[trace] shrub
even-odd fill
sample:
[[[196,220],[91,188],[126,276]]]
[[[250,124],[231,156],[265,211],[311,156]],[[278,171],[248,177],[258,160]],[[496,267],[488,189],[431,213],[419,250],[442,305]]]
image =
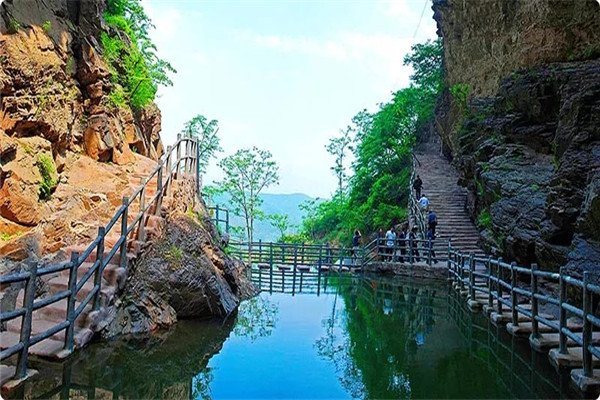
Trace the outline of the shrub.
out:
[[[449,88],[451,94],[456,101],[461,111],[465,111],[467,107],[467,102],[470,89],[469,84],[456,84]]]
[[[127,96],[123,89],[119,84],[115,84],[112,89],[108,96],[108,104],[110,107],[119,108],[125,107],[127,104]]]
[[[47,35],[50,32],[51,28],[51,23],[50,21],[46,21],[42,24],[42,28]]]
[[[52,178],[52,176],[56,171],[52,158],[43,154],[38,156],[37,163],[38,168],[40,173],[42,177],[42,180],[39,185],[39,198],[42,200],[48,200],[56,188],[58,181]]]
[[[492,225],[491,216],[490,212],[488,209],[484,209],[478,216],[478,217],[477,221],[479,226],[484,228],[487,229],[491,229]]]

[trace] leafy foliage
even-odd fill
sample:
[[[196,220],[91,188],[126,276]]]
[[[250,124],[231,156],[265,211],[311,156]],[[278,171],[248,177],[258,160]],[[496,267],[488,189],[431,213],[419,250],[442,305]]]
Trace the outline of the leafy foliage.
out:
[[[223,151],[220,145],[220,141],[217,135],[218,131],[218,121],[216,120],[207,121],[206,116],[198,115],[185,124],[181,133],[184,135],[189,135],[199,139],[198,146],[199,155],[198,162],[201,174],[205,172],[211,158],[215,157],[215,153]]]
[[[249,241],[253,241],[254,220],[262,216],[260,206],[262,201],[259,195],[263,189],[279,182],[278,168],[270,152],[253,147],[252,149],[240,149],[234,154],[226,157],[217,164],[222,168],[226,178],[217,183],[218,191],[230,194],[234,214],[244,215],[247,236]]]
[[[280,237],[279,235],[280,240],[285,237],[292,225],[289,218],[289,215],[277,214],[271,214],[267,216],[267,220],[268,219],[271,225],[279,231]]]
[[[353,229],[369,232],[404,221],[407,215],[406,208],[409,192],[408,186],[410,175],[412,150],[417,140],[418,132],[432,122],[436,102],[444,86],[442,67],[442,48],[440,40],[414,45],[411,53],[405,56],[404,63],[412,65],[414,73],[411,77],[411,85],[394,93],[390,102],[379,104],[379,110],[373,113],[363,110],[353,117],[350,125],[343,133],[342,138],[353,136],[352,150],[354,154],[353,173],[348,182],[348,196],[335,196],[332,200],[306,206],[307,210],[302,231],[313,240],[338,242],[349,245]],[[338,176],[337,192],[341,192],[341,181],[345,178],[342,158],[338,157],[332,169]],[[338,155],[343,140],[338,138],[341,143],[330,141],[331,154]]]
[[[346,152],[354,150],[351,145],[352,141],[351,134],[352,130],[351,126],[346,128],[348,129],[340,131],[341,135],[340,137],[330,138],[329,142],[325,147],[328,152],[335,157],[335,164],[331,168],[338,180],[337,196],[343,197],[344,191],[344,182],[347,178],[346,172],[346,168],[344,164],[344,160],[346,157]]]
[[[121,85],[129,103],[133,108],[142,108],[155,98],[158,85],[171,86],[172,82],[168,74],[177,72],[169,63],[159,58],[156,54],[157,49],[150,39],[148,30],[154,27],[150,19],[145,13],[141,4],[136,0],[108,0],[108,7],[104,17],[107,24],[114,29],[110,33],[102,32],[101,39],[104,56],[109,63],[112,75],[113,82]]]
[[[44,154],[38,156],[37,161],[37,165],[42,178],[42,180],[39,184],[39,198],[42,200],[48,200],[58,185],[58,181],[51,176],[56,173],[56,170],[52,158]]]

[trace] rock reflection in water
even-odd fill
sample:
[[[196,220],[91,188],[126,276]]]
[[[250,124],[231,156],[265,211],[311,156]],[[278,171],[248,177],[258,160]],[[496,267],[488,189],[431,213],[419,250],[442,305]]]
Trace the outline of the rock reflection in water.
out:
[[[14,392],[7,394],[9,398],[122,398],[129,399],[152,398],[178,398],[205,397],[208,393],[212,376],[211,371],[205,368],[213,355],[219,352],[235,325],[235,315],[224,321],[181,321],[171,330],[145,339],[100,343],[78,352],[62,364],[38,361],[32,365],[41,372],[28,381]]]

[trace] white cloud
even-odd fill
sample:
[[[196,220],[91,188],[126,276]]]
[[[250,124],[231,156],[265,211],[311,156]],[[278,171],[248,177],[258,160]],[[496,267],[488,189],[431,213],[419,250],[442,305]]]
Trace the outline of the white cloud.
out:
[[[410,51],[412,39],[403,37],[392,36],[387,34],[365,34],[357,32],[340,32],[332,39],[321,40],[303,37],[297,38],[272,35],[251,35],[247,33],[238,36],[244,39],[249,39],[256,45],[286,52],[328,58],[342,62],[360,61],[365,63],[372,72],[383,77],[388,85],[408,84],[408,77],[411,71],[409,67],[403,67],[403,56]]]

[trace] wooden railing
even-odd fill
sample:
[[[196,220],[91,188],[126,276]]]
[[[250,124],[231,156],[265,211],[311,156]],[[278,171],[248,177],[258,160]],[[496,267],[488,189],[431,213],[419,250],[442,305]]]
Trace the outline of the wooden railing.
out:
[[[29,347],[66,329],[64,351],[72,353],[74,346],[74,325],[77,318],[91,302],[94,310],[99,310],[101,305],[102,276],[104,269],[118,252],[120,252],[119,266],[126,269],[128,238],[136,240],[145,240],[145,222],[148,215],[160,215],[163,197],[171,195],[172,182],[185,176],[194,178],[197,194],[201,192],[198,158],[198,142],[195,138],[178,136],[174,146],[168,146],[166,152],[159,161],[157,166],[134,192],[131,196],[122,198],[122,204],[105,227],[99,227],[97,236],[82,253],[72,252],[70,261],[54,265],[39,266],[37,262],[29,263],[29,271],[0,276],[0,285],[4,290],[8,285],[26,283],[22,307],[9,311],[0,312],[0,324],[22,316],[20,335],[18,343],[0,352],[0,361],[19,353],[14,378],[21,379],[25,377]],[[66,320],[35,336],[31,337],[32,313],[54,303],[67,298]],[[46,298],[35,300],[35,280],[39,277],[65,270],[69,270],[68,289]],[[81,303],[75,309],[77,294],[93,276],[94,287]],[[91,256],[96,249],[95,260],[89,270],[78,280],[77,268]],[[113,230],[120,229],[119,238],[111,249],[105,249],[105,238]],[[145,194],[149,182],[156,176],[156,193],[147,201]],[[138,205],[139,211],[129,224],[128,215],[133,205]]]
[[[523,315],[531,319],[531,328],[530,343],[534,344],[542,337],[540,325],[547,327],[546,329],[559,334],[558,353],[567,354],[567,341],[571,340],[581,348],[583,364],[583,377],[593,377],[592,357],[600,358],[600,349],[592,343],[592,331],[600,326],[600,319],[593,313],[594,296],[600,295],[600,287],[597,276],[585,271],[582,279],[568,275],[565,267],[560,268],[559,273],[540,270],[535,263],[528,267],[519,266],[515,263],[506,263],[501,259],[483,258],[461,252],[448,245],[448,265],[449,277],[456,282],[458,289],[466,292],[473,301],[477,298],[477,293],[484,293],[487,298],[487,306],[494,309],[501,315],[505,307],[510,310],[510,322],[513,328],[519,326],[519,315]],[[539,312],[539,301],[558,307],[559,316],[558,320],[550,319]],[[583,322],[582,333],[577,333],[570,328],[567,319],[568,313],[580,318]],[[550,284],[559,285],[559,297],[546,294],[539,289],[542,285],[546,287]],[[581,304],[573,304],[566,293],[580,293],[582,300]],[[519,296],[528,300],[531,304],[530,308],[519,302]],[[592,275],[595,279],[592,283]]]

